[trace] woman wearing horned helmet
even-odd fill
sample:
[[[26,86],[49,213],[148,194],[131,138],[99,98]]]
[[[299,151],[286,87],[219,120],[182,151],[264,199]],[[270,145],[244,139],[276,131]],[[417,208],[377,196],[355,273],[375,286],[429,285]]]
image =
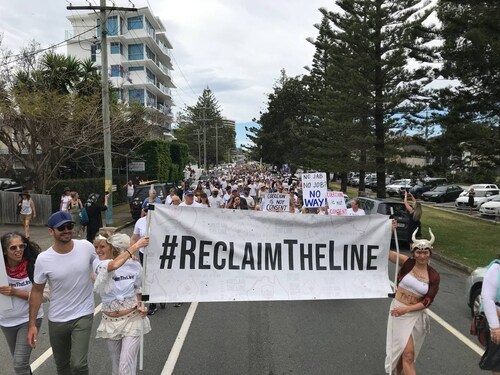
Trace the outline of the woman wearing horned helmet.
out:
[[[431,230],[429,228],[430,240],[416,238],[417,228],[412,236],[411,253],[410,257],[390,251],[389,260],[394,263],[398,262],[400,267],[397,278],[397,289],[395,297],[391,304],[388,325],[386,347],[385,369],[388,374],[395,369],[394,375],[403,373],[407,375],[416,374],[415,362],[423,343],[425,335],[429,332],[429,318],[426,310],[432,303],[439,289],[440,277],[439,273],[433,268],[429,264],[435,238]]]

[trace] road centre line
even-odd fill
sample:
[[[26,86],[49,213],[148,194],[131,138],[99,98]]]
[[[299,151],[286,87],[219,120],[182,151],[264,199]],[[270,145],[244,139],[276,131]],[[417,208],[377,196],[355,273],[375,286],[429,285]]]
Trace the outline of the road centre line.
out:
[[[475,352],[479,355],[482,356],[485,350],[483,348],[476,344],[453,327],[436,314],[430,310],[428,310],[428,314],[439,324]]]
[[[182,325],[177,336],[174,344],[170,352],[167,360],[161,373],[161,375],[170,375],[172,374],[181,351],[184,342],[188,332],[196,311],[199,302],[192,302],[185,317]]]
[[[31,371],[34,371],[44,363],[47,359],[51,357],[53,353],[51,347],[49,347],[46,351],[39,356],[31,365]],[[102,307],[102,303],[95,308],[94,312],[94,316],[100,312]]]
[[[484,353],[485,349],[476,344],[467,337],[465,336],[456,329],[435,313],[428,309],[427,310],[429,316],[435,320],[439,324],[467,346],[479,355],[482,356]],[[390,283],[393,288],[395,284],[392,280]]]

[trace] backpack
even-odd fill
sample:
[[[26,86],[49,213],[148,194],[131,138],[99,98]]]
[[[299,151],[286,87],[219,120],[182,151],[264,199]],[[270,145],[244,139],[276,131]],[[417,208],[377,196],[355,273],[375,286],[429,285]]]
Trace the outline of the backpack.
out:
[[[88,214],[86,208],[87,207],[83,207],[80,211],[79,216],[80,224],[85,225],[89,223],[89,219]]]

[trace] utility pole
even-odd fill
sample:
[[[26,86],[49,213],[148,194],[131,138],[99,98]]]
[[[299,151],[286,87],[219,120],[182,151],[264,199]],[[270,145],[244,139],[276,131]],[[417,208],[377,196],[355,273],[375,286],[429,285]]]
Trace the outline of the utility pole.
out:
[[[137,11],[137,8],[109,7],[106,6],[106,0],[100,0],[100,6],[67,6],[68,10],[100,10],[101,44],[101,72],[102,102],[103,130],[104,145],[103,149],[104,153],[105,181],[105,185],[104,189],[108,197],[107,201],[106,220],[106,225],[109,226],[113,224],[112,193],[112,170],[111,147],[110,115],[109,108],[109,96],[108,75],[107,20],[106,11]]]
[[[207,119],[205,110],[211,108],[209,107],[202,107],[203,109],[203,118],[198,120],[203,122],[203,134],[204,154],[204,161],[203,168],[205,172],[208,172],[207,163],[207,158],[206,139],[206,129],[207,127],[206,122],[208,121],[212,121],[212,119]]]
[[[201,167],[201,144],[200,140],[201,130],[199,129],[197,129],[195,133],[197,135],[198,139],[198,147],[199,155],[198,162],[198,166]]]

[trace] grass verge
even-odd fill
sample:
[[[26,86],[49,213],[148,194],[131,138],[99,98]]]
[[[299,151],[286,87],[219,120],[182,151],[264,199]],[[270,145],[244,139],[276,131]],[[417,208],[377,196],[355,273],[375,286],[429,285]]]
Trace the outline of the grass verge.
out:
[[[428,228],[431,228],[436,237],[436,241],[434,245],[434,251],[460,263],[473,268],[486,265],[500,253],[500,248],[498,239],[500,234],[500,226],[492,221],[482,220],[465,215],[439,209],[423,205],[422,228],[422,233],[425,238],[429,238]],[[348,187],[347,191],[348,197],[353,197],[358,196],[357,188]],[[334,190],[340,190],[340,184],[330,184],[330,188]],[[367,188],[368,193],[372,192]],[[400,200],[397,197],[393,199]]]

